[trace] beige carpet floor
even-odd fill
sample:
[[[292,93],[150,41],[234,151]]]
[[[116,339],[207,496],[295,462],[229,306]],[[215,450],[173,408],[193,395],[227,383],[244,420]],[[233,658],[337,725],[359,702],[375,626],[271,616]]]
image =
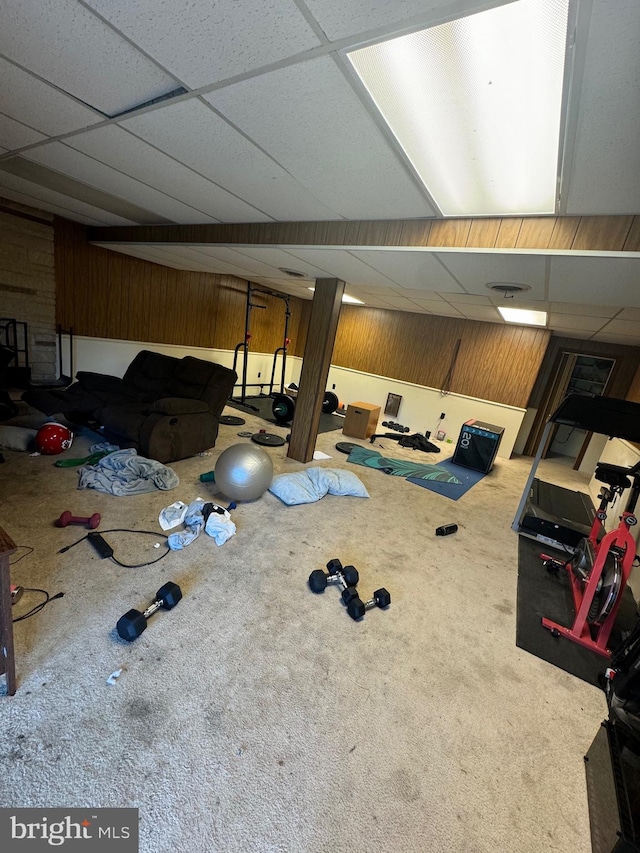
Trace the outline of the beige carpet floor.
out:
[[[143,853],[379,851],[473,853],[588,852],[590,836],[583,758],[607,710],[601,691],[515,647],[517,536],[510,527],[532,460],[498,460],[493,471],[456,502],[378,471],[350,465],[334,447],[342,432],[320,434],[317,447],[332,459],[304,466],[286,457],[286,446],[268,449],[277,473],[317,465],[350,469],[365,483],[370,499],[328,496],[312,505],[287,507],[269,493],[232,511],[238,533],[220,548],[206,535],[152,566],[130,570],[100,559],[86,541],[61,555],[58,549],[84,536],[82,527],[55,528],[53,521],[66,509],[80,516],[102,513],[101,527],[159,531],[159,510],[178,499],[215,498],[215,488],[198,480],[228,445],[245,441],[236,432],[264,428],[264,423],[249,415],[244,427],[223,426],[212,454],[172,463],[181,485],[171,491],[122,498],[77,487],[77,468],[54,468],[54,458],[4,450],[5,464],[0,465],[0,524],[17,544],[35,549],[12,567],[13,583],[66,593],[34,617],[15,624],[18,688],[14,697],[0,696],[0,807],[138,807]],[[308,574],[336,557],[359,568],[363,596],[384,585],[393,597],[388,611],[372,610],[359,624],[348,618],[335,588],[314,596],[307,587]],[[178,581],[185,597],[173,611],[157,613],[139,640],[127,645],[114,632],[116,621],[128,608],[144,609],[165,580]],[[162,537],[104,533],[121,562],[139,563],[157,557]],[[585,489],[585,480],[570,469],[549,461],[541,466],[541,477]],[[430,463],[439,459],[381,439],[377,448],[391,455]],[[98,436],[79,433],[65,458],[83,457]],[[456,522],[457,534],[436,538],[436,526]],[[27,593],[15,610],[39,599]],[[123,672],[112,686],[107,676],[121,668]]]

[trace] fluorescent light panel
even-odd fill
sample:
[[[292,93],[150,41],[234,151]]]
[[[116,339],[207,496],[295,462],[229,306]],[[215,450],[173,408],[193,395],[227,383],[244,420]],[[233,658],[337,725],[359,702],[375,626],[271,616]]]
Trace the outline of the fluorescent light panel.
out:
[[[500,7],[348,53],[349,60],[435,202],[446,216],[550,214],[555,210],[562,95],[569,0],[519,0]]]
[[[546,326],[547,322],[547,312],[543,311],[505,307],[498,307],[498,310],[506,322],[514,323],[524,325],[531,325]]]

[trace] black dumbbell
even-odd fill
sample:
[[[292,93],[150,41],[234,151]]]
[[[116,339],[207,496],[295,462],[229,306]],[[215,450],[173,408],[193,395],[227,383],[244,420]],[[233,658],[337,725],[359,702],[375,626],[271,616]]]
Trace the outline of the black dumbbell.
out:
[[[116,626],[117,632],[121,638],[130,642],[140,636],[146,628],[148,618],[161,608],[169,610],[176,606],[183,596],[179,586],[173,582],[167,582],[156,592],[156,599],[143,613],[133,608],[124,614],[118,621]]]
[[[381,588],[375,591],[371,600],[364,602],[357,596],[352,598],[347,604],[347,609],[349,614],[354,620],[358,620],[364,616],[366,611],[376,607],[385,608],[389,606],[391,599],[390,594],[385,588]]]
[[[309,586],[314,593],[323,593],[328,584],[336,584],[344,590],[348,587],[355,587],[359,580],[359,575],[357,569],[353,566],[342,566],[340,560],[336,559],[332,559],[327,563],[327,567],[329,574],[320,569],[312,571],[308,579]]]

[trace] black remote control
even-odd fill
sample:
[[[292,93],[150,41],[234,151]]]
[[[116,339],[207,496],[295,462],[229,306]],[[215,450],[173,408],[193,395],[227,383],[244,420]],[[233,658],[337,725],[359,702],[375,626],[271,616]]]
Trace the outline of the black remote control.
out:
[[[89,541],[102,559],[112,557],[114,552],[112,548],[100,534],[96,532],[90,532],[87,536]]]

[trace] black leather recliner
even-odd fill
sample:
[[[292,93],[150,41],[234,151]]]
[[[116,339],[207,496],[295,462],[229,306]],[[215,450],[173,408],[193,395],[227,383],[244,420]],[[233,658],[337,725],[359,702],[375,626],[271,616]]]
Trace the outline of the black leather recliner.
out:
[[[104,374],[80,371],[77,375],[77,381],[64,390],[30,389],[21,396],[25,402],[48,415],[63,414],[71,423],[87,424],[101,429],[105,439],[124,447],[135,447],[140,455],[165,463],[185,458],[213,447],[217,438],[220,416],[237,380],[236,372],[219,364],[188,356],[181,359],[143,349],[134,358],[122,378]]]

